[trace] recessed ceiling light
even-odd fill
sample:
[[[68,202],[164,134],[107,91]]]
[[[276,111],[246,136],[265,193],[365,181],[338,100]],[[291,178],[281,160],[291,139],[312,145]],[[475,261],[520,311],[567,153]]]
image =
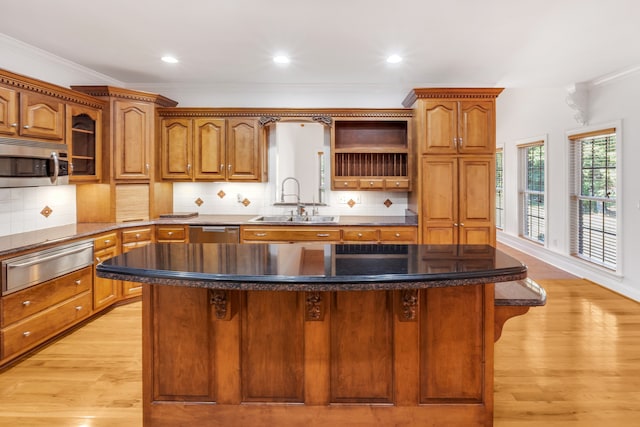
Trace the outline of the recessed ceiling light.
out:
[[[164,56],[160,59],[164,62],[174,64],[179,62],[178,59],[172,56]]]
[[[286,64],[290,63],[290,60],[287,56],[283,55],[278,55],[273,57],[273,61],[276,63],[281,64]]]
[[[402,57],[401,57],[398,55],[394,54],[389,56],[386,61],[393,64],[398,63],[402,61]]]

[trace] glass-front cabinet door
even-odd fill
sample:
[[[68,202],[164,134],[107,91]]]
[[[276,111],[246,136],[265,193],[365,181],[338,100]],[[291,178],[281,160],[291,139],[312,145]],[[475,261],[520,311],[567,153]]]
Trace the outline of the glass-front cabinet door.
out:
[[[99,181],[101,177],[101,111],[86,107],[75,107],[68,108],[67,125],[68,149],[70,154],[71,170],[70,180],[74,182],[95,181]]]

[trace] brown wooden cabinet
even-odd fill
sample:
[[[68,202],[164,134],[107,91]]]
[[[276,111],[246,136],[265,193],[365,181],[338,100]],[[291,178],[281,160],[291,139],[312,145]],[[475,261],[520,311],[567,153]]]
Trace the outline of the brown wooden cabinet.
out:
[[[161,243],[183,242],[187,242],[188,238],[188,225],[157,225],[155,234],[156,242]]]
[[[448,156],[425,156],[422,160],[423,177],[421,218],[423,222],[423,239],[424,243],[443,244],[495,244],[494,218],[495,202],[492,196],[495,186],[495,164],[493,156],[476,156],[470,157]]]
[[[0,360],[10,360],[38,345],[89,316],[92,312],[91,302],[92,288],[92,267],[87,267],[46,282],[2,297],[2,308],[1,351]]]
[[[424,108],[425,128],[425,137],[421,144],[421,154],[486,154],[495,152],[495,131],[494,106],[492,101],[483,101],[479,100],[467,101],[431,100],[425,102]]]
[[[120,293],[121,282],[117,280],[106,279],[98,277],[94,271],[93,304],[93,309],[97,311],[114,303],[120,298]],[[94,239],[94,258],[96,264],[120,254],[120,245],[119,232],[114,232],[99,236]]]
[[[71,165],[71,172],[70,181],[74,182],[99,181],[102,175],[102,110],[85,106],[69,105],[67,109],[66,129],[67,143],[69,150],[69,154]]]
[[[11,136],[50,140],[61,143],[64,137],[65,105],[62,101],[53,97],[27,91],[22,91],[9,87],[0,87],[0,133]]]
[[[409,131],[410,119],[401,117],[387,118],[336,118],[331,132],[332,190],[366,190],[409,191],[411,187],[412,158],[409,154],[411,145],[411,136]]]
[[[153,242],[154,233],[153,226],[146,226],[142,227],[139,227],[122,230],[122,253],[125,253],[137,248],[145,246]],[[140,296],[142,291],[142,284],[137,282],[121,281],[121,297],[126,298]]]
[[[258,121],[251,118],[235,118],[231,119],[217,118],[166,118],[161,121],[162,165],[162,178],[169,180],[240,181],[262,181],[264,176],[266,154],[263,146],[262,135]]]
[[[118,99],[113,101],[112,117],[114,128],[113,154],[114,176],[115,180],[125,180],[148,181],[151,175],[152,149],[154,142],[153,135],[154,113],[153,106],[147,102],[122,100]]]
[[[417,242],[417,227],[411,226],[322,226],[313,227],[305,225],[298,226],[241,226],[241,242],[245,243],[258,242],[304,242],[308,241],[334,243],[395,243],[404,244]]]
[[[416,175],[420,185],[419,191],[412,194],[409,200],[409,208],[419,213],[420,243],[445,244],[495,244],[495,99],[503,89],[469,88],[434,88],[430,89],[414,89],[403,102],[406,107],[413,106],[417,152],[420,159]]]

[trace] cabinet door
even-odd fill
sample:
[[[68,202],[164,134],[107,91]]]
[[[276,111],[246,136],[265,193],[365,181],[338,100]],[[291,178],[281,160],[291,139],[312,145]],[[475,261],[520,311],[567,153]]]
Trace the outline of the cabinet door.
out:
[[[94,310],[98,310],[111,304],[118,300],[119,296],[120,281],[102,278],[94,274],[93,306]],[[98,263],[118,255],[117,247],[112,247],[93,253],[97,264]]]
[[[460,243],[475,244],[495,244],[495,238],[494,218],[495,212],[495,156],[475,156],[470,158],[463,157],[459,159],[459,211]]]
[[[495,152],[495,121],[493,112],[494,108],[493,102],[489,101],[463,101],[459,103],[458,152],[462,154],[491,154]]]
[[[256,119],[229,119],[228,124],[227,147],[227,179],[231,181],[259,181],[261,177],[261,165],[260,156],[261,154],[259,125]]]
[[[70,180],[74,182],[97,181],[101,179],[102,127],[102,111],[83,106],[67,106],[66,132],[67,142],[71,164],[71,173]]]
[[[20,95],[21,99],[20,102],[20,134],[24,136],[48,139],[62,141],[64,135],[65,111],[64,103],[52,98],[42,95],[23,92]]]
[[[15,135],[18,129],[17,100],[17,92],[13,89],[0,87],[0,134]]]
[[[193,175],[192,166],[193,162],[192,143],[192,124],[190,119],[166,119],[162,121],[162,134],[161,138],[162,144],[162,179],[191,179]]]
[[[458,109],[456,101],[445,101],[436,100],[425,102],[425,119],[424,140],[422,144],[422,152],[428,154],[455,154],[457,151],[456,147],[457,133],[457,119]]]
[[[224,119],[194,119],[193,124],[194,134],[193,138],[194,176],[195,180],[225,180],[225,166],[226,162],[225,153],[225,142],[226,136]]]
[[[423,158],[422,163],[423,173],[422,196],[423,243],[442,244],[454,244],[457,238],[458,202],[458,162],[456,156],[436,156]]]
[[[114,175],[116,179],[148,180],[150,175],[150,151],[153,121],[153,110],[151,106],[145,103],[121,101],[116,100],[114,104],[115,135],[114,148]]]

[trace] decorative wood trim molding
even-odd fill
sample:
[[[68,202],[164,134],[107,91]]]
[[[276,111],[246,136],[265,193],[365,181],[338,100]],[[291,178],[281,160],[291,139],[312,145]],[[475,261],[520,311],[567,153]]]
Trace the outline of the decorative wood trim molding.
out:
[[[158,94],[138,91],[110,86],[70,86],[73,90],[93,96],[98,97],[111,97],[135,101],[139,101],[153,103],[160,107],[174,107],[178,105],[178,102]]]
[[[280,120],[293,120],[298,119],[303,120],[318,121],[326,125],[328,120],[332,123],[335,118],[413,118],[413,109],[333,109],[329,108],[319,109],[307,109],[303,108],[299,109],[290,108],[286,109],[272,108],[217,108],[201,107],[197,108],[181,107],[175,108],[157,108],[157,114],[161,117],[190,117],[194,118],[203,117],[218,117],[222,118],[237,117],[254,117],[258,118],[267,117],[276,117]]]
[[[402,309],[400,315],[400,321],[406,322],[411,321],[417,321],[417,312],[419,304],[418,295],[418,289],[407,289],[401,291],[401,305]]]
[[[10,86],[19,90],[25,90],[47,96],[67,102],[73,103],[99,109],[105,109],[105,102],[83,93],[77,92],[67,88],[48,83],[43,81],[20,75],[1,69],[0,70],[0,84]]]
[[[229,307],[229,303],[227,293],[227,291],[223,290],[209,290],[209,297],[210,305],[214,305],[214,311],[216,319],[223,320],[229,320],[231,311]]]
[[[324,300],[323,296],[321,292],[305,292],[305,306],[306,304],[305,319],[307,321],[324,321]]]
[[[329,116],[324,115],[320,115],[318,116],[314,116],[313,115],[312,120],[329,127],[332,125],[333,121],[331,117]]]
[[[495,99],[503,90],[503,88],[416,88],[411,91],[402,102],[402,105],[408,108],[412,106],[418,99],[454,98],[459,99]]]
[[[261,116],[259,120],[258,121],[259,125],[263,127],[272,123],[274,123],[281,120],[281,118],[277,116],[268,116],[264,115],[266,116]]]

